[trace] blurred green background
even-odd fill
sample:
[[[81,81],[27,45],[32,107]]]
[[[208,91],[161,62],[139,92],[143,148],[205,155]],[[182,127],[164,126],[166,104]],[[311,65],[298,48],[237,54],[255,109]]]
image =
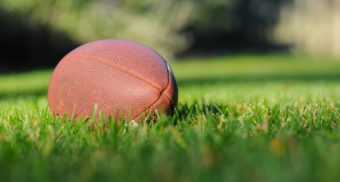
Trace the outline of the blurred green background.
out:
[[[246,52],[266,53],[276,51],[319,56],[336,57],[340,55],[340,43],[339,1],[335,0],[324,1],[312,0],[176,0],[109,0],[1,0],[0,5],[0,20],[1,60],[0,67],[1,71],[21,70],[55,66],[61,57],[73,48],[82,43],[98,39],[111,38],[119,38],[136,40],[156,49],[167,59],[196,56],[227,55]]]

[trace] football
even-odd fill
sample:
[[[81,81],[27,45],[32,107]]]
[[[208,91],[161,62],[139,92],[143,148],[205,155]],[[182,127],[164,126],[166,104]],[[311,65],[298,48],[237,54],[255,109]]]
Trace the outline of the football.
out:
[[[100,40],[84,44],[67,54],[58,64],[53,72],[49,85],[48,92],[48,104],[52,114],[61,116],[65,115],[70,118],[87,117],[91,117],[95,110],[97,116],[102,113],[107,118],[111,116],[116,120],[123,119],[137,120],[144,117],[148,113],[156,111],[171,114],[177,104],[178,92],[175,77],[170,67],[167,63],[157,52],[150,48],[139,43],[127,40],[108,39],[110,40]]]

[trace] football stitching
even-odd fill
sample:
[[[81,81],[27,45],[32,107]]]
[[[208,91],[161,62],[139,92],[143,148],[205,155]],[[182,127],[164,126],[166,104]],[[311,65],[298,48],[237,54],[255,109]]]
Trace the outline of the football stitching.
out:
[[[165,70],[167,70],[168,80],[167,78],[167,83],[165,87],[161,92],[156,100],[154,101],[148,106],[143,110],[147,111],[148,110],[156,104],[162,96],[167,88],[169,87],[170,83],[170,76],[171,76],[168,69]],[[138,118],[142,113],[143,112],[139,113],[138,112],[137,116],[133,117],[132,121],[133,120],[134,120]],[[170,102],[171,105],[172,103],[169,98],[168,98]],[[167,67],[167,63],[165,63],[166,65]],[[165,95],[167,96],[166,93]]]
[[[115,64],[111,62],[106,59],[97,57],[85,56],[81,55],[77,55],[75,56],[69,56],[65,59],[73,60],[74,59],[84,59],[88,61],[90,60],[94,60],[99,61],[97,62],[106,65],[108,65],[118,70],[128,74],[138,79],[139,80],[143,81],[147,83],[158,91],[163,89],[156,84],[151,81],[140,76],[126,69],[122,68]],[[161,94],[163,92],[162,90]],[[167,71],[168,73],[168,70]],[[168,79],[169,81],[169,78]]]

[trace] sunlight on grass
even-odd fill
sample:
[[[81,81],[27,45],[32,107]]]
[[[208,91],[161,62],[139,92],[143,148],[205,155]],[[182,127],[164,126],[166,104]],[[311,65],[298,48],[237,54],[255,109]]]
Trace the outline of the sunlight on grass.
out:
[[[46,93],[51,71],[36,71],[27,73],[0,75],[0,176],[11,181],[31,180],[36,181],[74,181],[78,179],[93,181],[151,181],[155,180],[168,181],[293,181],[335,181],[339,179],[340,159],[340,113],[340,63],[330,62],[310,62],[307,58],[303,59],[289,56],[275,55],[267,56],[242,56],[215,58],[210,59],[205,62],[189,60],[171,63],[179,85],[179,103],[173,116],[161,115],[155,124],[149,120],[133,126],[128,122],[115,122],[110,120],[107,125],[98,125],[97,131],[80,121],[70,121],[66,118],[53,117],[48,110]]]

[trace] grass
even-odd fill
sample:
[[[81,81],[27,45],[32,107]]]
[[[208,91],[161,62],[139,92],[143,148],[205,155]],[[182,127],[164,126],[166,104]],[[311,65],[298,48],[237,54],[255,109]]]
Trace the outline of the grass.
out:
[[[308,57],[283,55],[240,55],[238,56],[210,58],[206,60],[186,60],[182,62],[173,62],[172,66],[178,81],[180,96],[176,114],[172,116],[161,116],[155,124],[139,124],[136,128],[125,122],[110,122],[106,129],[93,130],[82,122],[70,122],[65,118],[52,117],[48,110],[46,92],[50,71],[40,71],[0,76],[0,176],[3,181],[90,181],[110,180],[121,181],[218,181],[222,180],[235,181],[337,181],[340,177],[340,62],[322,59],[312,60]]]

